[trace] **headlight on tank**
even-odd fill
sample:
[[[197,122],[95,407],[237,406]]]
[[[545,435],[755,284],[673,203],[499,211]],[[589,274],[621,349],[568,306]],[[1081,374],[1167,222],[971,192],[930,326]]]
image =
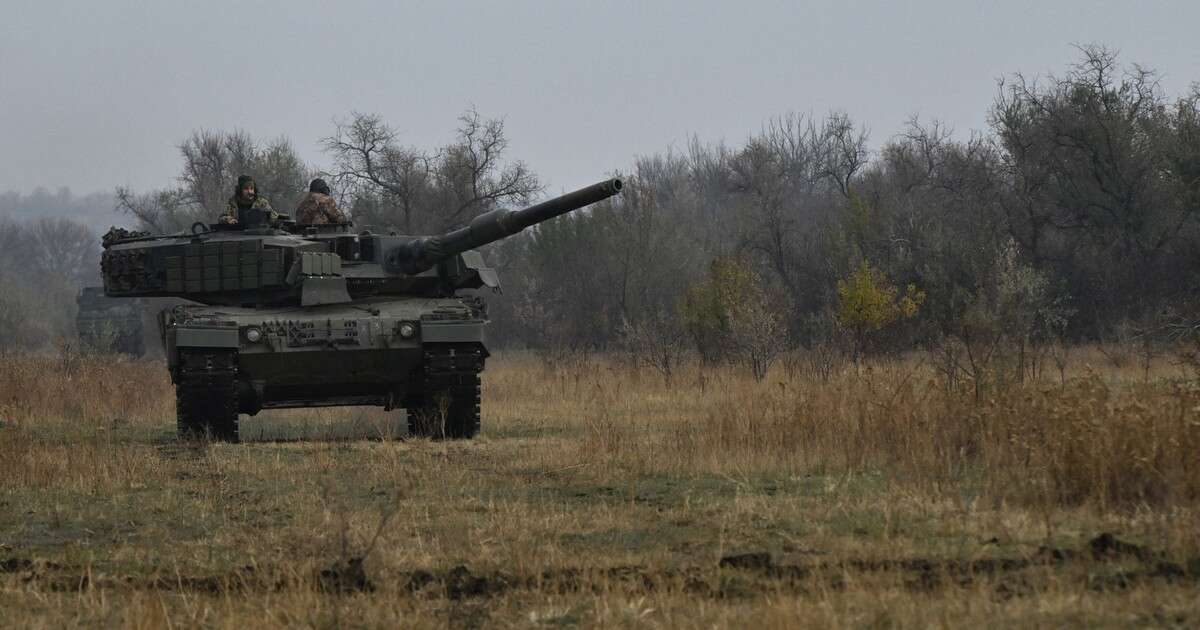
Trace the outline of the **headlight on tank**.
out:
[[[401,337],[405,339],[410,339],[416,336],[417,330],[416,324],[409,322],[401,322],[398,328],[398,331]]]
[[[252,343],[256,343],[262,339],[262,332],[259,328],[255,327],[248,327],[244,333],[246,340]]]

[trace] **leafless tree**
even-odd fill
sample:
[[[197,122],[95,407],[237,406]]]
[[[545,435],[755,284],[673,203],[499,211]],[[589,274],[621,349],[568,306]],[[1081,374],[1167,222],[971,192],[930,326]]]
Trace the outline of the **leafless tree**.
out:
[[[244,131],[224,132],[201,130],[194,132],[178,146],[184,162],[179,180],[185,200],[212,213],[217,213],[223,208],[232,188],[233,181],[249,164],[252,152],[252,141]]]
[[[24,223],[0,215],[0,262],[4,268],[12,269],[18,267],[20,259],[28,256],[30,243],[26,233],[26,227]]]
[[[623,349],[635,362],[652,368],[660,373],[668,383],[688,353],[687,333],[681,324],[677,315],[669,311],[659,310],[644,315],[639,322],[623,321],[620,332]]]
[[[735,207],[741,216],[740,247],[765,263],[787,291],[797,315],[816,311],[820,297],[816,287],[828,284],[829,268],[820,241],[836,218],[841,206],[851,194],[852,182],[867,162],[866,132],[854,126],[846,115],[835,113],[821,123],[799,115],[790,115],[773,121],[729,160],[732,184],[740,199]]]
[[[828,117],[824,123],[819,138],[820,174],[835,183],[840,193],[848,199],[851,195],[851,183],[860,170],[866,166],[869,156],[867,148],[868,133],[865,128],[855,125],[845,112],[835,112]]]
[[[349,194],[356,215],[369,215],[367,220],[393,223],[405,231],[440,230],[464,223],[477,215],[504,204],[524,205],[542,189],[535,175],[521,161],[504,161],[508,145],[502,119],[484,119],[471,108],[459,118],[460,125],[454,142],[432,153],[400,145],[396,131],[377,114],[353,113],[349,120],[336,123],[335,134],[323,139],[324,148],[334,159],[333,176]]]
[[[430,157],[414,149],[400,146],[396,140],[397,134],[379,115],[354,113],[349,121],[336,123],[335,135],[322,139],[326,150],[334,157],[333,179],[355,202],[355,214],[366,215],[371,219],[378,220],[388,215],[386,206],[394,206],[398,227],[407,232],[413,231],[419,218],[418,214],[426,203],[424,198],[431,185],[433,161]]]
[[[281,137],[262,145],[244,131],[238,130],[229,132],[201,130],[195,132],[178,146],[184,161],[179,180],[181,184],[180,197],[189,204],[203,209],[207,215],[214,216],[225,208],[237,178],[241,175],[250,175],[255,178],[258,193],[271,201],[278,211],[286,213],[295,206],[306,189],[309,172],[299,158],[289,140]]]
[[[178,186],[141,193],[122,187],[116,189],[116,209],[135,218],[141,228],[157,233],[171,233],[186,229],[195,222],[210,223],[224,210],[239,175],[249,175],[255,178],[258,193],[268,199],[278,211],[286,214],[295,206],[306,191],[310,172],[300,159],[290,141],[283,137],[261,144],[244,131],[231,132],[200,130],[193,133],[178,146],[183,161]]]
[[[116,191],[116,210],[132,216],[138,223],[138,228],[157,233],[172,233],[182,231],[196,221],[208,222],[212,220],[207,210],[200,206],[190,205],[184,202],[184,193],[178,189],[166,189],[142,193],[136,193],[127,187],[118,187]]]
[[[42,217],[26,225],[25,234],[28,241],[26,249],[30,258],[30,265],[33,269],[62,278],[74,280],[94,276],[98,265],[98,239],[84,224],[65,218]]]

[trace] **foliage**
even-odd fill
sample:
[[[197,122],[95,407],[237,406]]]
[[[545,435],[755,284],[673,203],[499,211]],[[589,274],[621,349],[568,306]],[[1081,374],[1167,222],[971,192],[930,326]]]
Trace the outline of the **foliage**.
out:
[[[757,380],[762,380],[776,358],[785,348],[787,340],[786,326],[776,301],[771,299],[761,279],[745,260],[735,258],[718,258],[711,263],[708,277],[686,291],[680,309],[684,327],[695,342],[702,357],[709,361],[722,360],[735,360],[748,364]]]
[[[47,348],[75,337],[75,297],[81,286],[98,281],[99,263],[98,239],[85,224],[65,217],[41,217],[20,221],[0,218],[0,350],[15,348]]]
[[[862,356],[872,335],[898,321],[915,317],[925,299],[925,293],[912,284],[907,285],[903,294],[878,270],[864,260],[850,276],[837,282],[838,307],[836,315],[837,323],[852,336],[854,349],[853,354],[856,361]]]
[[[731,350],[726,346],[731,329],[728,300],[738,298],[739,290],[747,285],[749,278],[748,269],[729,259],[719,258],[711,262],[707,278],[688,288],[684,295],[680,308],[683,324],[696,346],[700,356],[708,363],[714,363],[724,358]]]
[[[1061,336],[1073,311],[1066,303],[1065,297],[1055,289],[1047,276],[1020,260],[1016,243],[1011,241],[1001,251],[991,271],[977,289],[963,315],[950,332],[948,344],[943,347],[949,362],[949,369],[963,372],[972,381],[976,397],[980,397],[983,387],[990,382],[999,384],[1009,380],[1020,381],[1038,371],[1043,356]],[[950,351],[955,346],[962,351],[957,353]],[[950,374],[951,381],[957,380],[957,375]]]
[[[1087,297],[1100,308],[1080,315],[1100,330],[1109,322],[1135,316],[1141,305],[1175,294],[1179,288],[1172,272],[1195,261],[1182,248],[1195,235],[1200,187],[1200,153],[1196,149],[1196,93],[1171,103],[1163,93],[1156,72],[1136,65],[1122,70],[1113,51],[1097,46],[1082,47],[1081,58],[1066,74],[1035,81],[1019,74],[1003,85],[991,113],[996,136],[1005,153],[1004,172],[1013,184],[1010,194],[1002,196],[1013,236],[1038,265],[1066,280],[1068,293]]]
[[[542,325],[516,312],[543,311],[547,317],[539,320],[565,332],[578,344],[600,349],[619,339],[625,321],[634,326],[661,313],[673,313],[681,291],[696,274],[702,252],[697,251],[689,225],[679,222],[678,215],[692,195],[674,178],[679,164],[672,159],[639,161],[635,175],[628,177],[621,196],[542,224],[518,237],[507,239],[492,249],[493,259],[507,281],[506,290],[515,296],[496,301],[493,319],[517,339],[535,347],[545,347]]]

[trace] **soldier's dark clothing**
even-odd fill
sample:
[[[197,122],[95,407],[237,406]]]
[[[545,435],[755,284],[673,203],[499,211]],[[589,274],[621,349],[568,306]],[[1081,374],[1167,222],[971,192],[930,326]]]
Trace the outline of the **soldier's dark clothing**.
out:
[[[256,195],[253,201],[249,203],[244,203],[240,201],[240,196],[236,194],[229,198],[226,210],[219,218],[217,222],[225,224],[238,224],[239,209],[246,210],[253,209],[266,211],[272,221],[276,220],[278,215],[273,209],[268,200],[264,197]]]
[[[336,202],[330,195],[320,192],[313,191],[308,193],[298,206],[295,213],[299,224],[312,224],[345,223],[346,218],[343,212],[337,207]]]

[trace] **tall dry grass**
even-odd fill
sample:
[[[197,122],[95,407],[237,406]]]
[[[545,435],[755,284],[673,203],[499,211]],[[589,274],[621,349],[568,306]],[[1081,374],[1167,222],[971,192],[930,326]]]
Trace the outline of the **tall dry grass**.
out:
[[[154,462],[144,448],[124,448],[132,432],[152,431],[165,436],[171,425],[165,424],[174,414],[174,397],[166,370],[161,362],[130,359],[122,355],[96,355],[65,351],[58,354],[7,354],[0,356],[0,475],[10,487],[26,487],[94,493],[155,479]]]
[[[77,425],[82,421],[93,423],[101,419],[117,424],[159,422],[163,417],[174,414],[174,398],[166,369],[161,361],[134,360],[122,355],[87,354],[66,350],[54,354],[0,353],[0,422],[22,426],[43,426],[62,423]]]
[[[739,368],[689,365],[674,374],[669,384],[657,374],[599,355],[548,364],[533,354],[500,355],[485,373],[484,439],[523,436],[546,437],[547,449],[529,456],[543,458],[545,467],[594,466],[637,474],[812,474],[871,473],[931,495],[960,496],[965,492],[996,503],[1061,506],[1092,505],[1104,510],[1196,506],[1200,496],[1200,382],[1178,378],[1143,379],[1142,370],[1098,369],[1082,366],[1067,377],[1015,384],[979,402],[968,392],[948,389],[933,368],[918,357],[837,370],[827,379],[775,370],[761,383]],[[61,465],[86,460],[81,451],[105,448],[103,436],[126,430],[149,430],[168,440],[173,426],[173,394],[162,362],[67,354],[63,356],[6,355],[0,373],[0,423],[29,431],[9,432],[0,448],[12,454],[29,451],[23,440],[48,440],[44,447],[62,450]],[[329,420],[330,410],[265,414],[293,425]],[[373,437],[389,437],[376,426],[385,414],[367,414]],[[30,463],[20,474],[36,475],[50,463]],[[114,461],[115,468],[137,464]]]
[[[549,371],[534,356],[508,356],[487,380],[488,408],[502,408],[497,431],[538,422],[543,428],[569,426],[582,434],[564,463],[573,460],[646,473],[789,474],[872,473],[935,495],[959,496],[966,491],[997,503],[1066,506],[1089,504],[1104,509],[1195,505],[1200,498],[1200,383],[1179,378],[1144,381],[1140,369],[1100,371],[1084,365],[1068,378],[1015,383],[978,402],[971,391],[949,389],[933,368],[917,357],[839,370],[828,380],[776,371],[760,384],[741,369],[689,366],[674,374],[669,385],[657,375],[597,356]]]

